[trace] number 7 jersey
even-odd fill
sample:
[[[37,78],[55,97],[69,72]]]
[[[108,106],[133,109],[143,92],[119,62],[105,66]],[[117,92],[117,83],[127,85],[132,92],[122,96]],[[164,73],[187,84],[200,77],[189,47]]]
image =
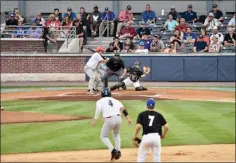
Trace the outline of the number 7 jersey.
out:
[[[103,119],[104,118],[112,116],[115,116],[122,113],[120,113],[120,108],[125,106],[119,101],[111,97],[104,97],[102,98],[96,102],[96,115],[99,115],[101,111],[103,115]]]
[[[137,119],[137,124],[141,124],[143,128],[143,135],[145,135],[151,133],[159,133],[159,135],[162,135],[162,126],[163,126],[167,123],[164,117],[159,113],[155,111],[150,111],[146,110],[146,111],[140,113]]]

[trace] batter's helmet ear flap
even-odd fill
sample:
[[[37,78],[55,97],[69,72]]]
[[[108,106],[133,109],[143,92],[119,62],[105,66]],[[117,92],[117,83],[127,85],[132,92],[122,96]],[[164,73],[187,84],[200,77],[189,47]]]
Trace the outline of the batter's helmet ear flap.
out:
[[[104,97],[111,97],[111,90],[109,88],[105,87],[103,88],[102,88],[101,92],[101,96]]]

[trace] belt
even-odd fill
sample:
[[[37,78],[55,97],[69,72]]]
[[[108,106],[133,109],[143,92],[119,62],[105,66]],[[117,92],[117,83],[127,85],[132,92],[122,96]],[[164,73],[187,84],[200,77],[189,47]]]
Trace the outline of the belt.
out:
[[[107,119],[112,117],[114,116],[109,116],[107,117],[104,118]],[[118,116],[120,116],[120,114],[115,115]]]

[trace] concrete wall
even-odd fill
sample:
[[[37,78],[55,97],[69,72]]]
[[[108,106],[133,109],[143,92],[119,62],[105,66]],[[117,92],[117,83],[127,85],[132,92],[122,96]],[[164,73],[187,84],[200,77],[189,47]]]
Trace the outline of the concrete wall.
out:
[[[170,56],[169,54],[152,54],[148,55],[126,54],[121,55],[127,67],[132,66],[134,62],[138,60],[142,62],[142,65],[148,65],[151,69],[151,73],[145,78],[141,80],[146,81],[192,81],[196,82],[203,81],[235,81],[235,54],[229,54],[226,55],[222,54],[178,54]],[[86,77],[83,68],[87,61],[92,55],[66,54],[18,54],[20,55],[12,54],[1,54],[1,82],[12,81],[85,81]],[[108,80],[118,80],[114,77]],[[112,55],[105,55],[109,57]]]
[[[8,11],[13,11],[13,9],[19,7],[18,3],[20,2],[16,1],[8,1],[4,0],[6,1],[1,1],[1,12]]]

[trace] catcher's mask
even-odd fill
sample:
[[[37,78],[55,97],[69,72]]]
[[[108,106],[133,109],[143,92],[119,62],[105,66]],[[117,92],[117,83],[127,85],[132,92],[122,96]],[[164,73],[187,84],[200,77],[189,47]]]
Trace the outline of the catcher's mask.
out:
[[[140,66],[142,66],[140,61],[136,61],[134,64],[134,68],[135,67],[139,69],[142,67]]]
[[[105,87],[103,88],[102,88],[101,92],[101,96],[104,97],[111,97],[111,92],[109,88]]]

